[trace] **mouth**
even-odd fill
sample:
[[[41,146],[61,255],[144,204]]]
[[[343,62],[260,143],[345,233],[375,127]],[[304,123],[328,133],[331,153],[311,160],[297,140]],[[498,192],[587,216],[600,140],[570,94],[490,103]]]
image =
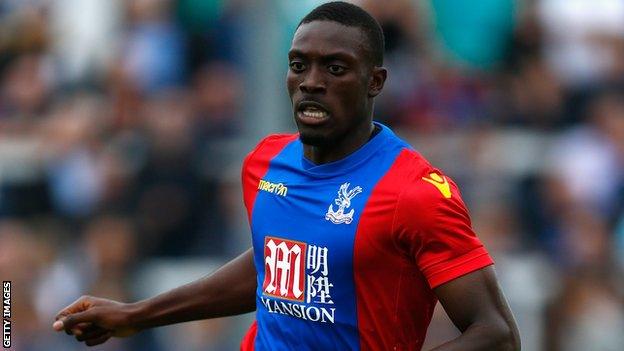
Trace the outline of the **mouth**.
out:
[[[324,123],[330,118],[330,114],[326,108],[321,104],[317,102],[313,101],[302,101],[297,104],[297,111],[296,115],[298,120],[303,124],[308,125],[319,125]]]

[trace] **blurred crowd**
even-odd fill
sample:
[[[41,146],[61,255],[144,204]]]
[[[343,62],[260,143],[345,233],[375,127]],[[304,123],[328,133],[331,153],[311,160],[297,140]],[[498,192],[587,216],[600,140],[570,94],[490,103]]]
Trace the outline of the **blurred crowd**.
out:
[[[4,0],[0,2],[0,277],[13,282],[13,350],[83,350],[85,346],[51,331],[52,318],[59,309],[86,293],[131,302],[205,274],[251,245],[242,205],[239,170],[243,157],[265,132],[294,131],[283,82],[288,44],[298,20],[322,0]],[[519,324],[525,351],[622,350],[624,335],[624,0],[357,0],[381,22],[386,36],[385,64],[390,78],[376,105],[375,119],[388,125],[459,183],[477,232],[495,258],[499,277]],[[166,327],[96,348],[103,350],[234,350],[251,316]],[[437,309],[425,349],[457,335],[442,309]]]

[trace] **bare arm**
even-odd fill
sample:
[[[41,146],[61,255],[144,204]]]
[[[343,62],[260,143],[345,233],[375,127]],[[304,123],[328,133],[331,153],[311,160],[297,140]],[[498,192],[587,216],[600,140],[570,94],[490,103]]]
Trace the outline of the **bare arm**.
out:
[[[88,346],[104,342],[112,336],[127,336],[144,329],[183,322],[241,314],[255,310],[256,271],[253,262],[253,252],[250,248],[243,254],[226,264],[210,275],[151,298],[134,303],[127,304],[114,301],[87,296],[82,297],[59,313],[53,326],[57,331],[64,330],[69,334],[74,334],[79,341],[86,341]]]
[[[142,329],[195,320],[227,316],[250,312],[255,310],[256,272],[253,263],[253,251],[249,250],[220,268],[215,273],[191,283],[182,286],[152,298],[136,303],[136,312],[133,316],[132,324]]]
[[[513,351],[520,350],[520,337],[512,314],[498,283],[493,266],[490,266],[451,281],[436,288],[434,290],[445,310],[455,325],[463,333],[459,337],[430,351],[451,351],[458,350],[465,351],[490,350]]]

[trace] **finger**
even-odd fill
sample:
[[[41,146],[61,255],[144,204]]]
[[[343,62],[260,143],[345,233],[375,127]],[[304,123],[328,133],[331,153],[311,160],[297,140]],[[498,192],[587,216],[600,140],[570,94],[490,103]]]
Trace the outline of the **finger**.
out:
[[[76,336],[77,341],[82,341],[94,339],[101,337],[107,334],[111,334],[112,336],[112,331],[104,329],[100,329],[100,330],[89,332],[91,333],[86,333],[80,336]]]
[[[86,332],[81,335],[79,335],[75,336],[76,340],[81,341],[96,339],[111,333],[111,331],[104,329],[100,329],[89,331],[91,332]]]
[[[70,331],[74,329],[78,325],[82,323],[89,323],[96,322],[97,315],[92,309],[86,311],[72,314],[61,318],[62,326],[66,331]]]
[[[95,326],[90,327],[90,328],[82,330],[82,333],[79,335],[74,334],[77,338],[78,341],[82,341],[98,337],[110,331],[110,330]]]
[[[72,328],[71,329],[71,333],[74,335],[81,335],[94,324],[90,323],[79,323]]]
[[[66,309],[69,307],[67,307],[63,309],[55,316],[55,321],[57,321],[61,319],[63,317],[71,313]]]
[[[84,328],[85,329],[92,325],[92,323],[80,323],[76,325],[73,328],[65,330],[66,334],[71,335],[80,335],[84,332]],[[60,325],[60,330],[63,330],[63,322],[61,321],[56,321],[53,326],[57,324]]]
[[[69,315],[69,313],[61,312],[55,317],[55,321],[52,326],[54,330],[59,331],[63,330],[64,328],[64,324],[62,320],[60,319],[62,319]],[[80,328],[84,325],[88,324],[86,323],[82,323],[77,326]]]
[[[86,340],[85,344],[88,346],[93,346],[101,344],[108,340],[112,335],[111,331],[97,338]]]
[[[73,302],[69,305],[64,308],[56,315],[55,320],[58,320],[66,316],[77,312],[81,312],[87,309],[87,301],[88,301],[87,297],[83,296]]]
[[[102,329],[102,328],[92,323],[81,323],[77,325],[72,329],[79,329],[82,335],[83,334],[88,333],[95,330]]]
[[[61,319],[61,318],[70,314],[71,313],[66,310],[68,309],[62,309],[55,317],[55,321],[57,321]]]
[[[52,326],[54,330],[58,332],[58,331],[62,331],[64,329],[63,326],[63,322],[59,320],[56,320],[53,324]]]

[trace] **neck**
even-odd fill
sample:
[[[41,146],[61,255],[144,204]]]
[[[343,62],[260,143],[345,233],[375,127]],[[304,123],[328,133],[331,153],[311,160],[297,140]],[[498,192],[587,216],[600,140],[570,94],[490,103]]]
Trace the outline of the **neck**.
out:
[[[375,127],[371,121],[370,121],[362,128],[357,128],[348,135],[328,146],[315,146],[304,144],[303,147],[304,155],[308,160],[317,165],[333,162],[344,158],[354,152],[367,142],[373,134]]]

